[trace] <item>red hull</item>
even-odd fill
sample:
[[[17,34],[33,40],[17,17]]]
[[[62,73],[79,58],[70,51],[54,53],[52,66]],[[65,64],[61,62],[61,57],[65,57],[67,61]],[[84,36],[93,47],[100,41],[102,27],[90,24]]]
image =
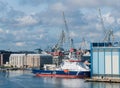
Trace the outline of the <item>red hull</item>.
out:
[[[80,76],[74,75],[64,75],[52,74],[36,74],[36,76],[41,77],[52,77],[65,78],[87,78],[87,76],[85,77],[86,76],[82,76],[78,75]]]

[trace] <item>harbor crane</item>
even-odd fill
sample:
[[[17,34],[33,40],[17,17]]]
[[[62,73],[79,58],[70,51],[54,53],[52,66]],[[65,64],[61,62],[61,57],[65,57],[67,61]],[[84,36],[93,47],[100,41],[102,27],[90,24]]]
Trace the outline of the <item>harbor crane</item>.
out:
[[[104,32],[104,35],[103,42],[108,42],[109,43],[114,41],[114,37],[112,29],[108,30],[107,31],[104,25],[104,21],[101,13],[101,10],[99,8],[99,13],[101,22],[102,28]]]
[[[85,38],[83,36],[82,41],[80,44],[80,49],[85,50],[87,49],[87,44]]]
[[[56,45],[55,44],[55,49],[57,50],[61,50],[59,49],[63,48],[63,44],[65,41],[65,33],[63,29],[60,36],[60,37]]]
[[[74,48],[74,42],[72,38],[71,37],[71,41],[70,44],[71,42],[70,47],[73,48]]]
[[[68,44],[70,45],[70,43],[73,42],[73,39],[70,38],[70,35],[67,23],[67,20],[66,22],[64,11],[63,13],[63,18],[65,26],[66,34],[66,38],[68,39],[66,39]],[[70,46],[70,47],[71,47],[72,46]]]
[[[65,26],[65,32],[63,29],[62,32],[58,41],[56,45],[53,47],[54,53],[55,56],[59,56],[59,54],[62,50],[63,52],[63,42],[64,44],[66,40],[69,44],[70,40],[69,32],[67,24],[64,13],[63,11],[63,18]]]
[[[62,51],[64,51],[63,46],[64,41],[65,43],[65,32],[62,30],[60,37],[56,45],[52,48],[54,52],[53,55],[56,56],[61,56],[62,55]]]

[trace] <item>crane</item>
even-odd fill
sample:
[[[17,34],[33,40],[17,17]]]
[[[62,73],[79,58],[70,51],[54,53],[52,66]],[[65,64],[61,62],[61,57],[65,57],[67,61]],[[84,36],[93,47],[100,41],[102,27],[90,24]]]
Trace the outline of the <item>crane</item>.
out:
[[[70,47],[73,48],[74,48],[74,43],[72,38],[71,37],[71,41],[70,44],[71,42]]]
[[[112,29],[107,31],[105,28],[103,19],[100,8],[99,10],[99,13],[101,21],[101,23],[104,33],[104,37],[103,41],[106,42],[108,42],[109,43],[114,41],[114,37]]]
[[[54,53],[53,54],[54,56],[58,56],[62,55],[62,51],[65,50],[63,48],[63,44],[65,41],[65,32],[62,30],[60,37],[57,43],[53,48]]]
[[[80,49],[85,50],[87,49],[87,46],[85,38],[83,36],[82,41],[80,44]]]
[[[69,45],[71,41],[71,40],[69,31],[68,26],[66,21],[64,11],[63,13],[63,18],[65,26],[66,34],[67,38],[66,36],[67,39],[66,39],[68,43]]]
[[[65,41],[65,33],[63,29],[60,36],[60,37],[56,45],[55,44],[55,49],[58,50],[61,48],[63,48],[63,44]]]

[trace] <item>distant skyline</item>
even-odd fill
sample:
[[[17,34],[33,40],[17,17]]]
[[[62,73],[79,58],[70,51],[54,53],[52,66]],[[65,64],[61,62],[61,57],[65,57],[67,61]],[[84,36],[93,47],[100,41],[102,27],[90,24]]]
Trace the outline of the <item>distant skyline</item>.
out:
[[[0,0],[0,50],[13,50],[17,51],[18,50],[33,50],[37,48],[41,48],[44,49],[48,47],[46,46],[53,46],[58,42],[59,36],[62,30],[66,31],[65,30],[65,28],[62,13],[64,11],[71,38],[75,39],[74,40],[74,45],[75,45],[77,49],[80,45],[80,43],[84,37],[85,39],[88,43],[93,42],[97,42],[102,41],[104,37],[103,32],[104,31],[102,28],[99,16],[98,8],[100,8],[103,17],[106,30],[111,29],[113,30],[115,38],[115,41],[119,41],[120,35],[120,3],[119,5],[120,0],[69,0]]]

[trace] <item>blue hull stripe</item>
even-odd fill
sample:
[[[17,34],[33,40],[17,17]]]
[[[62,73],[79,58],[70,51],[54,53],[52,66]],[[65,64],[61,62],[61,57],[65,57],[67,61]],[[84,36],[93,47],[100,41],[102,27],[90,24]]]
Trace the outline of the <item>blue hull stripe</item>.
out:
[[[75,71],[69,71],[67,72],[54,70],[38,70],[34,69],[33,71],[32,69],[32,73],[37,74],[51,74],[64,75],[79,75],[77,76],[81,75],[90,77],[90,72],[88,71],[83,71],[79,72]]]

